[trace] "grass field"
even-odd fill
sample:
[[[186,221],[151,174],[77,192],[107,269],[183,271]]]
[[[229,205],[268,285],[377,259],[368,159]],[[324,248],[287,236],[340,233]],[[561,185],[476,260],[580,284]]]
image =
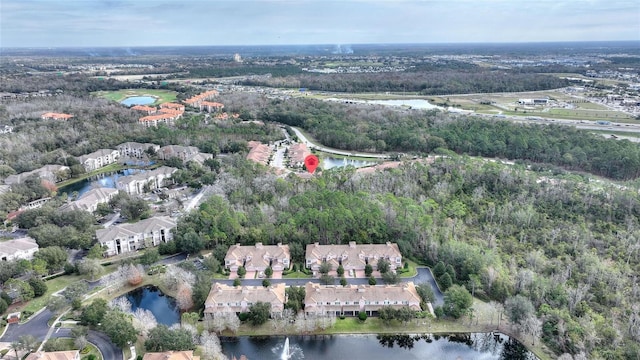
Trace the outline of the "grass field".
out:
[[[120,102],[131,96],[151,96],[156,98],[156,101],[151,105],[158,105],[162,103],[171,102],[175,101],[177,93],[173,91],[166,90],[150,89],[123,89],[125,90],[109,91],[103,91],[93,92],[92,95],[105,98],[116,102]]]
[[[52,295],[54,293],[61,290],[70,284],[77,281],[84,279],[84,277],[75,275],[65,275],[54,279],[46,281],[47,288],[47,292],[42,296],[34,299],[23,305],[19,305],[16,309],[11,311],[28,311],[35,312],[46,306],[49,301],[49,299]]]

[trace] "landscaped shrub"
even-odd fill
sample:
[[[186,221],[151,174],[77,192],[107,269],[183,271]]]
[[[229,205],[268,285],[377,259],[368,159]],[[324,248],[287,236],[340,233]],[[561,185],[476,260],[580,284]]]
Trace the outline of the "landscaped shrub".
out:
[[[21,319],[26,319],[33,315],[33,312],[28,310],[24,310],[26,311],[22,311],[21,315]]]
[[[243,322],[247,320],[249,316],[249,313],[239,313],[238,316],[239,320]]]
[[[364,322],[367,318],[367,316],[366,312],[362,311],[358,313],[358,318],[359,320]]]

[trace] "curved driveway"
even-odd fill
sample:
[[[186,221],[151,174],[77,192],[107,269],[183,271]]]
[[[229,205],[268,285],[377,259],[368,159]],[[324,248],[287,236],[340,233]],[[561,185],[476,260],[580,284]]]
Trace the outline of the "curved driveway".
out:
[[[17,341],[21,336],[28,335],[34,336],[38,341],[42,341],[50,329],[48,322],[53,315],[50,310],[46,309],[28,321],[22,324],[10,324],[5,333],[0,339],[0,342],[10,342]],[[109,337],[103,333],[89,329],[87,340],[98,348],[103,355],[103,359],[108,360],[123,360],[122,350],[110,341]],[[58,328],[53,331],[50,338],[56,338],[63,337],[72,338],[71,333],[71,329],[67,328]]]
[[[123,360],[123,354],[121,349],[111,342],[108,336],[103,333],[92,330],[89,330],[87,336],[87,340],[98,348],[102,354],[104,360]],[[59,330],[54,332],[51,337],[54,338],[72,338],[71,329],[67,328],[60,328]]]

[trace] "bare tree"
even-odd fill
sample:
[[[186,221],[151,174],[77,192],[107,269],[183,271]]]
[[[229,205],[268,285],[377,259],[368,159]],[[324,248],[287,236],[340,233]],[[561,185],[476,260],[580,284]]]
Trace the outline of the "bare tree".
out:
[[[155,317],[151,311],[142,308],[138,308],[133,314],[133,325],[142,335],[142,336],[146,337],[149,331],[157,326],[157,321]]]
[[[227,357],[223,354],[219,339],[215,334],[205,331],[200,337],[200,343],[202,347],[202,360],[227,360]]]
[[[84,349],[88,344],[88,342],[85,336],[83,335],[81,335],[74,340],[74,344],[77,349],[80,350]]]
[[[536,316],[532,314],[527,317],[522,323],[523,332],[530,335],[532,339],[532,345],[535,346],[536,340],[539,340],[542,333],[542,323]]]
[[[186,283],[179,283],[176,295],[176,300],[178,307],[182,310],[187,310],[193,307],[192,293],[192,289],[190,284]]]
[[[166,286],[172,291],[178,291],[178,284],[187,284],[191,286],[195,283],[195,275],[188,271],[176,266],[168,266],[165,274],[163,280]]]
[[[127,273],[127,280],[130,285],[135,286],[140,284],[143,280],[143,273],[145,272],[134,265],[132,264],[128,266]]]
[[[109,304],[109,306],[113,309],[118,310],[124,312],[131,312],[132,305],[126,297],[122,296],[112,300]]]

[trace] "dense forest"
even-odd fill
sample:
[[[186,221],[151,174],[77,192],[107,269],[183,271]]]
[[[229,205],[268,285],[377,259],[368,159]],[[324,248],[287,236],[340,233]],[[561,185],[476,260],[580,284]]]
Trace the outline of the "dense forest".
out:
[[[433,111],[396,111],[381,106],[352,104],[346,105],[303,98],[284,101],[273,101],[272,106],[259,114],[261,118],[305,129],[324,145],[335,148],[360,151],[429,153],[439,149],[448,149],[461,154],[484,156],[551,164],[572,170],[584,171],[616,179],[632,179],[640,176],[640,150],[637,145],[627,141],[612,140],[566,126],[519,124],[503,121],[494,121]]]
[[[465,286],[481,298],[509,304],[519,301],[529,305],[523,308],[539,317],[539,335],[549,347],[558,353],[585,353],[594,358],[627,359],[640,357],[640,309],[636,305],[640,297],[636,276],[640,269],[639,232],[640,197],[637,192],[573,175],[556,177],[548,173],[536,173],[519,166],[509,166],[463,157],[443,158],[428,166],[418,162],[408,163],[397,169],[365,175],[349,170],[324,172],[310,181],[293,176],[283,179],[265,172],[264,168],[232,158],[227,158],[227,171],[221,175],[215,186],[215,195],[179,222],[176,237],[177,248],[191,252],[208,247],[221,262],[230,244],[289,243],[294,263],[303,262],[305,245],[313,242],[330,243],[395,241],[405,256],[433,267],[437,276],[439,267],[453,269],[446,274],[453,283]],[[533,331],[529,326],[516,322],[511,326],[524,332]]]
[[[485,70],[477,69],[473,71],[458,71],[454,70],[438,71],[416,71],[372,73],[338,74],[312,74],[308,73],[283,77],[276,77],[244,80],[242,84],[277,87],[304,88],[319,91],[357,93],[362,92],[416,92],[423,95],[437,95],[471,93],[510,92],[515,92],[545,90],[563,87],[569,85],[568,81],[554,76],[530,73],[523,73],[507,72],[503,70]]]

